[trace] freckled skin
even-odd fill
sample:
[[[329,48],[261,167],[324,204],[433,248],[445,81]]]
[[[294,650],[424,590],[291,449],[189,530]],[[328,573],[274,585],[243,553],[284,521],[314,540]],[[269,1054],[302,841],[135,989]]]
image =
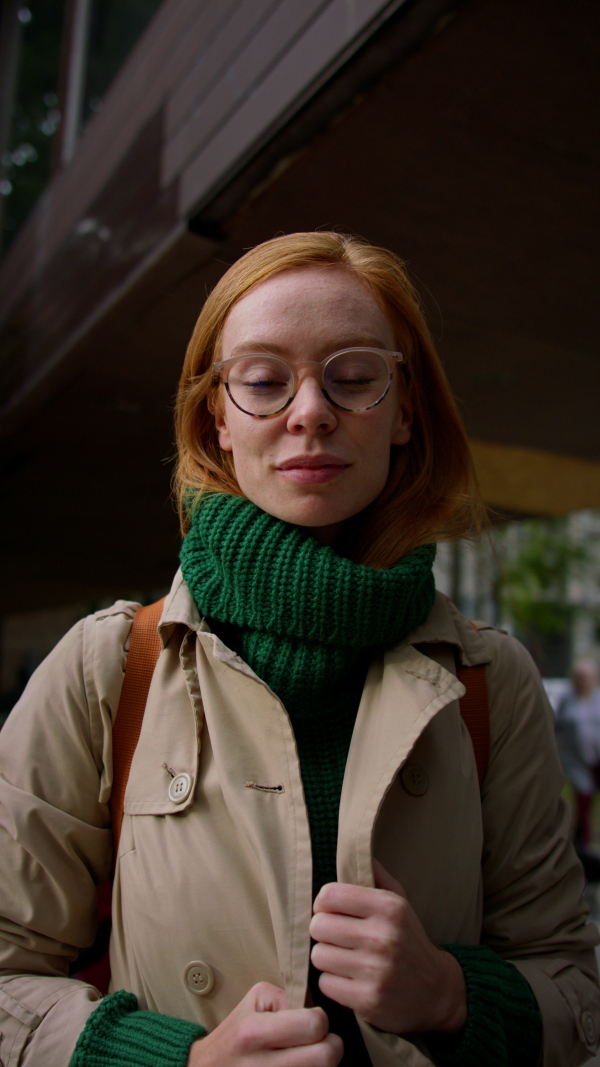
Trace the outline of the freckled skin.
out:
[[[265,511],[289,522],[314,528],[318,538],[331,544],[341,522],[367,507],[381,493],[388,476],[391,444],[402,445],[410,439],[411,411],[401,392],[397,369],[391,389],[383,401],[368,412],[344,412],[327,401],[314,376],[303,376],[295,399],[283,413],[268,419],[258,419],[238,410],[225,393],[221,411],[215,416],[221,449],[232,452],[238,482],[245,495]],[[320,361],[338,349],[366,345],[392,351],[398,349],[391,321],[365,287],[346,270],[311,267],[283,272],[258,286],[237,303],[229,313],[223,330],[221,359],[225,360],[242,351],[270,350],[284,356],[289,362]],[[326,455],[340,462],[338,468],[311,477],[298,471],[282,471],[279,465],[299,455]]]

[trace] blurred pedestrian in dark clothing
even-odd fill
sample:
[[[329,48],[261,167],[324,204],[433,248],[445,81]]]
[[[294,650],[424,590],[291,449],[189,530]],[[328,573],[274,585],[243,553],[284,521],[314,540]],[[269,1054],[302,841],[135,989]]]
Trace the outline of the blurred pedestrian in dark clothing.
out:
[[[570,688],[558,705],[556,723],[556,733],[559,752],[564,771],[575,790],[577,821],[575,835],[576,844],[581,849],[587,849],[593,838],[591,815],[594,795],[600,788],[600,693],[595,665],[590,661],[579,661],[573,668]]]

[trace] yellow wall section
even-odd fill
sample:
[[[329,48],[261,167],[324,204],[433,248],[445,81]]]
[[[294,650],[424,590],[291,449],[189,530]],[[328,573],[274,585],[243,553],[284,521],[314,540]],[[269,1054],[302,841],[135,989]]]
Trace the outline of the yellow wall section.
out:
[[[529,514],[556,516],[586,508],[600,508],[600,463],[538,450],[519,448],[471,439],[470,444],[484,500],[493,507]]]

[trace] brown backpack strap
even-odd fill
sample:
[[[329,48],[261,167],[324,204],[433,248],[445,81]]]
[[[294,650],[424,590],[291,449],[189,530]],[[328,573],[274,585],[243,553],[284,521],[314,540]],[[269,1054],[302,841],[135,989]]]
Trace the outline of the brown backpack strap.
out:
[[[133,621],[126,670],[116,717],[113,727],[113,781],[110,804],[115,858],[117,851],[122,823],[124,797],[132,761],[140,734],[148,694],[154,669],[161,649],[161,644],[157,629],[164,603],[163,599],[137,610]]]
[[[459,701],[461,715],[471,737],[477,768],[480,789],[481,789],[489,760],[490,734],[490,713],[485,666],[481,665],[466,667],[458,664],[457,671],[458,679],[465,685],[466,693]]]

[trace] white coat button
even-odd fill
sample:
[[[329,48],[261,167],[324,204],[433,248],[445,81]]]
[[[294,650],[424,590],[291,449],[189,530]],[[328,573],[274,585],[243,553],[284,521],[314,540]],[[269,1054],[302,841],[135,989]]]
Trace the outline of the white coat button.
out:
[[[581,1016],[581,1024],[586,1039],[590,1044],[594,1042],[596,1038],[596,1027],[592,1013],[586,1010]]]
[[[401,781],[404,788],[410,795],[416,796],[420,796],[427,792],[429,781],[428,776],[423,768],[413,763],[408,763],[402,768],[401,775]]]
[[[184,976],[185,982],[189,990],[195,994],[202,996],[208,994],[212,989],[214,985],[214,975],[210,966],[202,961],[193,961],[185,967]]]
[[[177,804],[184,802],[188,797],[192,788],[192,778],[188,773],[183,772],[178,774],[171,780],[168,791],[168,795],[171,801]]]

